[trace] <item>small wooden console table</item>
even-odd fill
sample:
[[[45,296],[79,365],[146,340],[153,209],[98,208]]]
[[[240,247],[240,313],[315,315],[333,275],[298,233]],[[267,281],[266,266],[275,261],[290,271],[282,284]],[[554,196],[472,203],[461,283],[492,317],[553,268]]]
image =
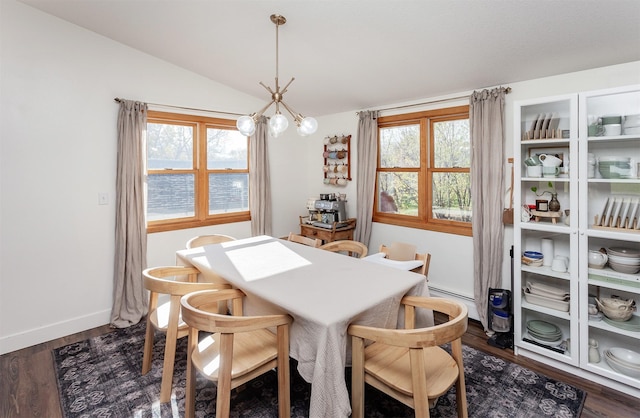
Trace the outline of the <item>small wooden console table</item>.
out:
[[[327,228],[319,227],[306,223],[302,219],[305,217],[300,216],[300,234],[306,237],[320,239],[326,244],[326,243],[339,240],[353,240],[353,235],[356,224],[356,218],[351,218],[347,220],[348,224],[343,226],[338,227],[338,222],[334,222],[332,228]]]

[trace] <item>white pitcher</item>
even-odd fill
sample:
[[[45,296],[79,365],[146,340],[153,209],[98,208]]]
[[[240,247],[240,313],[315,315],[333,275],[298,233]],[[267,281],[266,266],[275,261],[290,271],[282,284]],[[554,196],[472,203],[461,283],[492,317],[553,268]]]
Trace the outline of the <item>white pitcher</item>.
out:
[[[549,154],[541,154],[539,157],[540,161],[541,161],[543,166],[552,167],[558,167],[562,164],[563,160],[559,158]]]

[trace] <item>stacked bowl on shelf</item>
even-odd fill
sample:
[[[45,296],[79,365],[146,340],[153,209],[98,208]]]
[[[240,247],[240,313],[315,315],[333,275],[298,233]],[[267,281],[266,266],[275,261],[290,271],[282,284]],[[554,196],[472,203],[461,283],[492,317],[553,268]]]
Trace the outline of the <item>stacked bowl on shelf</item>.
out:
[[[619,178],[628,178],[631,174],[631,160],[627,157],[607,156],[598,157],[598,170],[601,176],[606,179]]]
[[[628,349],[617,347],[613,347],[604,351],[604,357],[611,368],[617,372],[636,378],[640,378],[640,354]]]
[[[640,250],[623,247],[614,247],[610,248],[607,248],[608,263],[611,268],[615,271],[628,274],[634,274],[640,272]]]
[[[523,264],[533,267],[539,267],[543,265],[543,260],[544,256],[541,252],[533,251],[524,251],[521,260]]]

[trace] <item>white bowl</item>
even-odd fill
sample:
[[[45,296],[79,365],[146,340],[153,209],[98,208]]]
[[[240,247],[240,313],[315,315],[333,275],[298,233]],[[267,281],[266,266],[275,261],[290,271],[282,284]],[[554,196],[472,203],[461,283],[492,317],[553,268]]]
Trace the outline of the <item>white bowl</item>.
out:
[[[640,353],[638,353],[629,349],[618,347],[613,347],[608,350],[611,355],[617,360],[624,364],[625,363],[632,367],[640,368]]]
[[[611,255],[625,257],[640,257],[640,250],[638,250],[633,248],[623,247],[613,247],[606,249],[608,255]]]
[[[599,163],[606,163],[623,162],[628,163],[631,159],[627,157],[607,156],[603,156],[598,158]]]
[[[624,367],[630,370],[640,372],[640,367],[636,366],[620,360],[614,356],[607,350],[605,350],[604,355],[606,357],[611,361],[622,367]]]
[[[634,274],[640,271],[640,266],[631,266],[617,263],[610,261],[609,262],[609,266],[615,271],[627,274]]]
[[[607,257],[609,257],[609,261],[613,261],[614,263],[627,265],[632,266],[636,265],[636,266],[640,265],[640,258],[624,257],[622,257],[611,255]]]
[[[626,366],[608,355],[604,355],[605,359],[609,366],[615,371],[622,374],[632,377],[636,378],[640,378],[640,370]]]

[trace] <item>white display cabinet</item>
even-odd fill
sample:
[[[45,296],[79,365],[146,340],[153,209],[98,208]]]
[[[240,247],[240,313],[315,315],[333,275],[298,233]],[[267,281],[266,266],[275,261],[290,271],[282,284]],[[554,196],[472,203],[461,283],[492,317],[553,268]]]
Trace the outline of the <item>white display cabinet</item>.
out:
[[[595,296],[604,298],[615,296],[627,299],[634,299],[640,306],[640,273],[627,274],[614,270],[608,265],[601,269],[589,268],[587,251],[620,247],[640,250],[640,173],[637,165],[640,160],[640,133],[640,129],[630,129],[611,135],[594,128],[590,131],[588,126],[601,118],[622,116],[622,122],[627,115],[640,115],[640,86],[589,92],[580,95],[579,107],[580,133],[580,208],[584,208],[579,214],[580,242],[580,280],[580,317],[585,318],[580,327],[580,366],[587,371],[640,390],[640,376],[634,377],[614,371],[605,360],[604,351],[616,346],[640,352],[640,329],[634,330],[628,325],[636,322],[640,323],[640,316],[637,311],[631,322],[619,323],[610,321],[589,319],[588,304]],[[590,339],[597,341],[601,359],[599,362],[590,362],[588,352]],[[603,162],[619,161],[619,170],[614,171],[611,165],[601,168]],[[590,168],[594,158],[598,163],[594,170]]]
[[[517,355],[526,352],[574,366],[579,364],[579,347],[566,344],[579,339],[578,300],[578,220],[575,209],[578,203],[578,123],[577,116],[578,96],[574,94],[541,99],[516,102],[514,113],[515,126],[514,135],[514,285],[514,348]],[[561,340],[566,342],[560,349],[554,344],[544,344],[526,328],[529,321],[542,321],[555,325],[561,332]],[[544,154],[552,155],[563,160],[557,174],[530,173],[525,160]],[[526,295],[524,290],[529,284],[546,286],[568,294],[570,298],[559,305],[538,300],[533,295]],[[520,257],[526,251],[544,252],[544,266],[526,265]],[[569,260],[567,272],[559,271],[550,265],[555,257],[565,257]],[[547,191],[556,193],[560,206],[560,211],[549,211],[547,206],[551,196]],[[547,125],[552,125],[551,134],[543,128]],[[553,244],[553,250],[544,245],[545,241]],[[536,201],[547,200],[537,208]],[[534,216],[530,217],[526,207]],[[569,216],[564,213],[568,208]]]
[[[589,303],[595,297],[618,297],[635,300],[640,306],[640,273],[628,274],[613,270],[607,265],[602,269],[588,267],[588,251],[620,247],[640,250],[640,132],[620,130],[606,131],[597,124],[607,118],[640,115],[640,85],[620,88],[515,102],[514,114],[514,350],[517,355],[524,355],[640,398],[640,378],[614,371],[605,360],[605,351],[615,346],[640,352],[640,332],[627,324],[615,324],[589,315]],[[556,155],[564,161],[557,177],[532,177],[524,161],[541,153]],[[565,305],[550,305],[531,298],[524,290],[531,281],[569,294],[568,313]],[[529,265],[521,257],[524,251],[549,252],[549,240],[553,241],[552,258],[565,257],[569,260],[567,272],[556,271],[548,265],[539,266]],[[539,340],[533,342],[526,323],[537,320],[553,324],[561,331],[563,344],[540,344]],[[535,212],[536,200],[542,199],[531,190],[537,187],[537,193],[553,188],[561,205],[559,213]],[[590,342],[597,341],[600,361],[589,357]],[[545,124],[558,126],[551,134],[542,132]],[[523,206],[534,208],[531,220]],[[610,211],[604,205],[615,200],[616,204]],[[639,202],[635,217],[631,219],[635,202]],[[640,321],[640,315],[636,312],[633,321]],[[549,200],[549,193],[542,198]]]

